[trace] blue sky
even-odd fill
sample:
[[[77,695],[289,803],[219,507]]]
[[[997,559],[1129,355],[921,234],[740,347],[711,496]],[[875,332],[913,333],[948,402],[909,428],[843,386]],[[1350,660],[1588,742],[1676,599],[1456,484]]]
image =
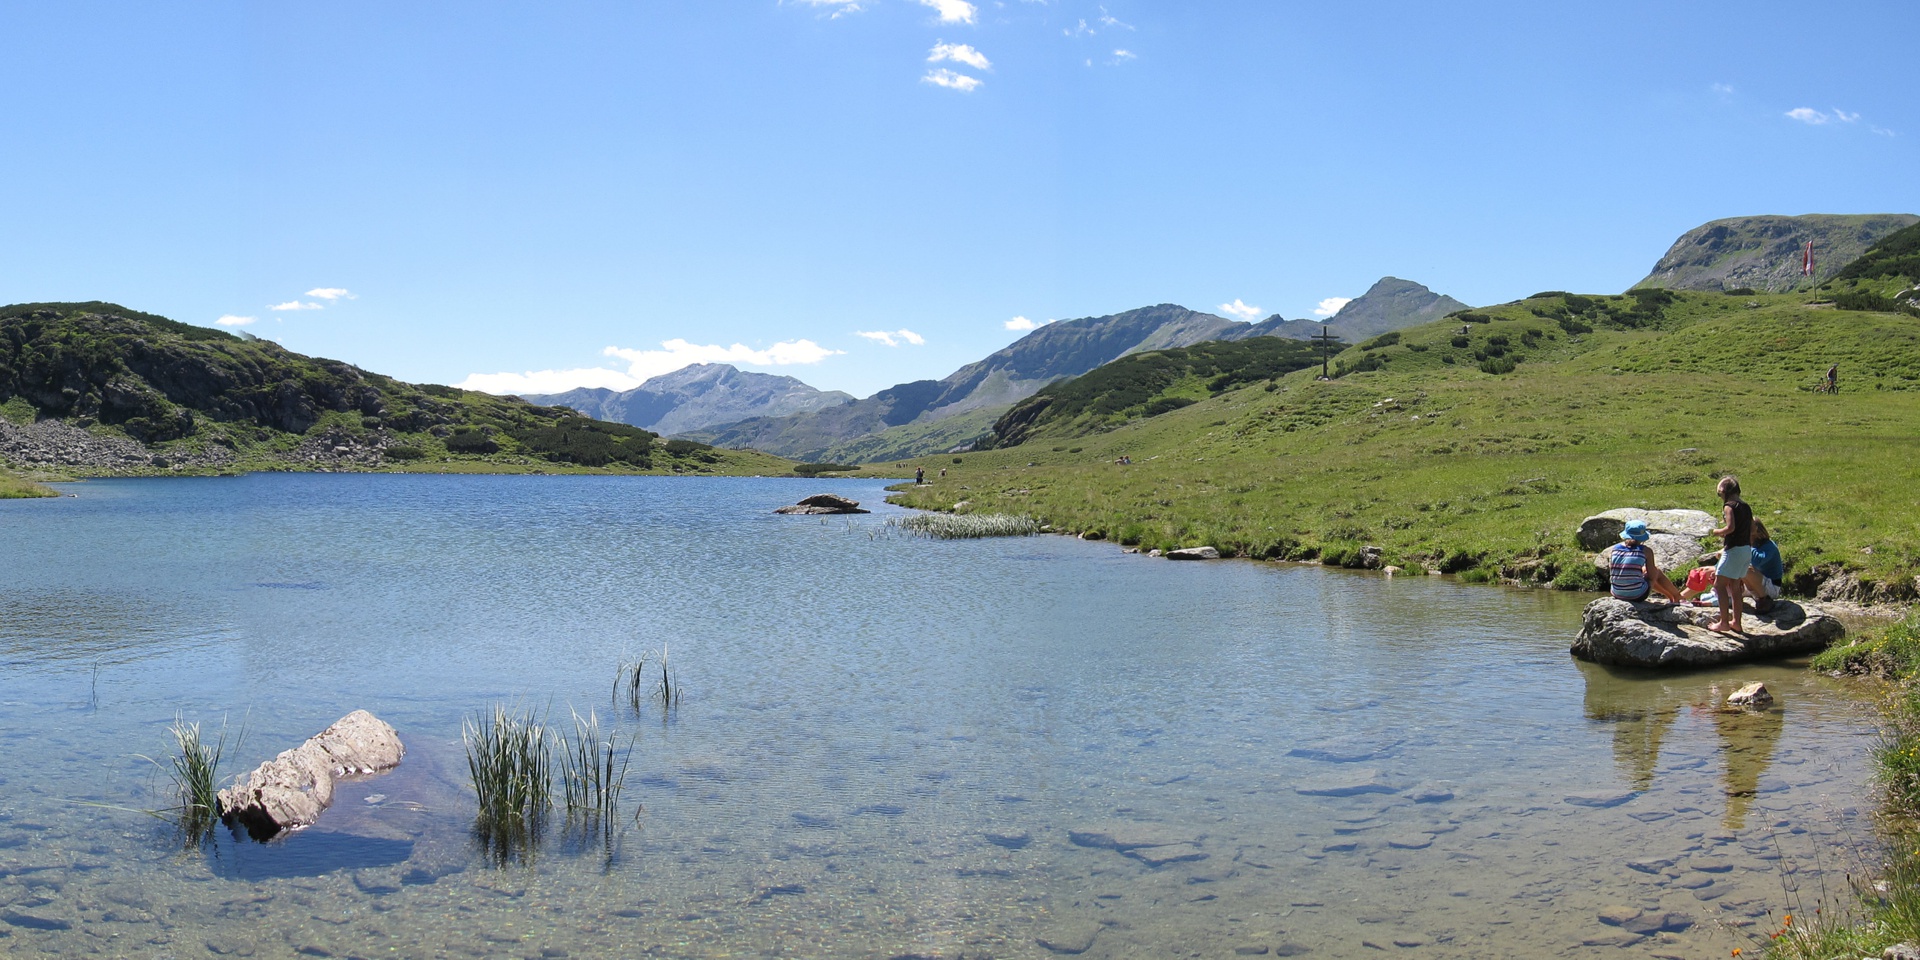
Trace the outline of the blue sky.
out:
[[[1765,213],[1920,212],[1920,80],[1893,47],[1920,33],[1920,5],[1902,2],[1337,3],[978,0],[660,0],[624,3],[45,3],[0,1],[7,145],[0,156],[0,302],[104,299],[193,323],[228,326],[404,379],[527,392],[583,384],[626,386],[689,361],[723,360],[863,396],[895,382],[941,376],[1018,338],[1022,325],[1170,302],[1226,315],[1302,317],[1391,273],[1479,305],[1553,288],[1615,293],[1640,278],[1681,232],[1713,218]]]

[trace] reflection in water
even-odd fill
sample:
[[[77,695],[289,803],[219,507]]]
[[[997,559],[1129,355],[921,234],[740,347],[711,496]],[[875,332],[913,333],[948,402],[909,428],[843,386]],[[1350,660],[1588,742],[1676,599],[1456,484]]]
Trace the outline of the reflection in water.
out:
[[[1723,826],[1730,831],[1739,831],[1784,729],[1785,713],[1779,703],[1759,711],[1726,706],[1724,697],[1738,686],[1726,671],[1656,674],[1582,662],[1578,665],[1586,680],[1584,714],[1590,722],[1611,724],[1614,757],[1619,774],[1640,793],[1653,788],[1662,743],[1680,717],[1711,717],[1725,765],[1724,788],[1727,803]],[[1740,676],[1750,675],[1755,668],[1748,667]]]

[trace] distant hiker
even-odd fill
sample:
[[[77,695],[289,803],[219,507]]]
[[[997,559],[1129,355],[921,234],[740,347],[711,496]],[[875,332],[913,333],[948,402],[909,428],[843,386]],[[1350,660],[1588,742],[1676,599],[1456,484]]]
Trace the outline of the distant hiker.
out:
[[[924,484],[924,467],[916,467],[915,484],[917,485]]]
[[[943,467],[940,471],[940,478],[945,479],[947,475],[947,469]]]
[[[1716,632],[1742,632],[1742,604],[1746,576],[1752,564],[1753,513],[1751,507],[1741,499],[1740,485],[1736,477],[1728,474],[1719,481],[1716,489],[1723,502],[1723,525],[1711,533],[1722,538],[1722,556],[1716,568],[1715,589],[1719,618],[1707,628]]]
[[[1646,600],[1654,590],[1673,602],[1681,602],[1681,593],[1659,568],[1647,543],[1650,537],[1648,526],[1643,520],[1632,520],[1625,525],[1622,541],[1611,549],[1608,567],[1611,593],[1615,598],[1635,602]]]
[[[1756,517],[1752,523],[1751,542],[1752,546],[1751,565],[1744,579],[1746,590],[1753,598],[1756,612],[1769,613],[1782,592],[1781,582],[1784,578],[1784,566],[1779,546],[1774,542],[1764,524]]]
[[[1837,392],[1837,362],[1829,367],[1826,373],[1825,378],[1826,392],[1832,394]]]

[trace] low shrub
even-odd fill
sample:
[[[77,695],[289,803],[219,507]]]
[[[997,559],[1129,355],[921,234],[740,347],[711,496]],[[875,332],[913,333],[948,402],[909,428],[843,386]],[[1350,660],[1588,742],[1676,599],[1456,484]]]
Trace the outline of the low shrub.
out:
[[[407,461],[423,459],[426,455],[425,451],[418,447],[401,445],[386,447],[382,452],[383,457],[388,460],[397,461]]]

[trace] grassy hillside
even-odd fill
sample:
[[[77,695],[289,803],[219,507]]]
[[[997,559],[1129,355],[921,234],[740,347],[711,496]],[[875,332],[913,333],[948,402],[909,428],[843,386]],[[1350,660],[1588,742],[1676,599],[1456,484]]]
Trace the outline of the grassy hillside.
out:
[[[935,483],[899,497],[914,506],[1031,514],[1060,528],[1161,549],[1207,543],[1239,555],[1355,563],[1362,545],[1379,545],[1390,564],[1573,586],[1593,584],[1587,556],[1573,541],[1574,527],[1587,515],[1616,506],[1718,508],[1712,487],[1718,475],[1737,473],[1788,556],[1791,580],[1804,589],[1839,568],[1855,572],[1884,598],[1911,598],[1920,563],[1920,437],[1910,428],[1920,414],[1920,318],[1807,306],[1807,296],[1648,292],[1632,296],[1543,295],[1404,331],[1398,342],[1363,344],[1338,355],[1339,379],[1316,383],[1317,368],[1240,389],[1086,439],[1074,447],[1044,443],[923,461]],[[1812,391],[1829,363],[1840,364],[1843,392],[1836,397]]]
[[[1164,413],[1251,383],[1264,382],[1286,373],[1321,364],[1320,344],[1272,336],[1232,342],[1213,341],[1182,348],[1129,355],[1075,378],[1052,384],[1020,403],[993,423],[992,432],[981,442],[983,448],[1006,447],[1041,439],[1070,439],[1118,428],[1127,423]]]
[[[184,324],[106,303],[21,304],[0,309],[0,450],[15,466],[46,465],[77,475],[269,469],[427,469],[693,473],[787,473],[790,462],[747,451],[720,451],[695,443],[668,441],[628,425],[597,421],[566,410],[442,386],[403,383],[341,362],[296,354],[268,341]]]

